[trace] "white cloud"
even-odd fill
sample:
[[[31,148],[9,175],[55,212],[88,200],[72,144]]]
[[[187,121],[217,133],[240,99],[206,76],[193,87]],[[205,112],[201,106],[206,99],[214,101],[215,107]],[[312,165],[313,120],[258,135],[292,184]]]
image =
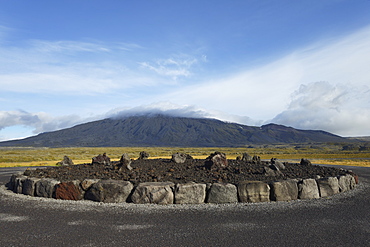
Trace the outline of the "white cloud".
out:
[[[0,111],[0,131],[5,128],[12,126],[25,126],[33,128],[33,133],[37,133],[51,131],[68,127],[70,127],[76,124],[81,123],[80,117],[73,115],[58,117],[54,117],[48,114],[41,112],[35,113],[31,113],[20,110],[15,111]]]
[[[110,117],[117,118],[130,116],[141,115],[150,115],[157,114],[168,115],[177,117],[200,118],[211,118],[218,119],[223,121],[234,122],[249,125],[260,125],[263,121],[257,121],[250,118],[246,116],[235,115],[219,111],[216,111],[202,108],[195,105],[179,105],[172,103],[168,101],[162,101],[155,103],[133,107],[117,108],[110,111],[106,114],[106,117]]]
[[[196,58],[184,57],[180,56],[182,57],[174,57],[166,59],[162,59],[158,60],[153,64],[154,63],[143,62],[139,63],[141,66],[157,73],[158,75],[163,76],[167,76],[175,80],[179,77],[188,77],[192,74],[191,70],[192,66],[198,63],[198,61]],[[202,60],[204,60],[203,57]]]
[[[345,85],[341,84],[334,85],[327,82],[317,82],[306,85],[302,85],[292,96],[292,100],[287,110],[277,115],[272,121],[273,122],[304,129],[317,129],[326,130],[343,136],[354,135],[370,135],[369,122],[370,124],[370,88],[365,86],[360,87],[349,84]]]
[[[319,41],[313,45],[294,51],[282,58],[265,65],[253,68],[247,68],[229,76],[225,76],[179,89],[163,96],[168,100],[178,104],[195,104],[210,109],[214,109],[238,115],[246,115],[256,119],[271,119],[279,113],[284,111],[290,105],[290,96],[300,85],[318,81],[327,81],[331,83],[346,84],[350,83],[354,86],[359,87],[370,84],[370,71],[368,67],[370,63],[370,26],[369,26],[350,35],[330,40]]]

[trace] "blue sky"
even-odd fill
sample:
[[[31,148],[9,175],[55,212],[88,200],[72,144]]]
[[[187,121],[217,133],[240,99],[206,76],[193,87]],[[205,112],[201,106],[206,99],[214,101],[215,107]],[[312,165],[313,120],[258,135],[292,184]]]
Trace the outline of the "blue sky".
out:
[[[286,1],[198,1],[111,1],[65,1],[14,1],[0,0],[0,140],[19,138],[68,127],[81,123],[108,117],[151,112],[193,117],[209,117],[256,126],[272,122],[302,129],[320,129],[344,136],[370,135],[370,0]]]

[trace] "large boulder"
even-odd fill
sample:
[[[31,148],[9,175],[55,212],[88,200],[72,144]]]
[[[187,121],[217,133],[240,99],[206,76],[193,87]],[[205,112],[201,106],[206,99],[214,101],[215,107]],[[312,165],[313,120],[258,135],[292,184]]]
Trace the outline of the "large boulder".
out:
[[[263,169],[263,174],[266,176],[274,177],[277,176],[281,176],[284,174],[276,167],[271,165],[269,166],[265,166]]]
[[[73,161],[68,156],[64,156],[63,160],[57,163],[57,165],[63,166],[67,166],[74,165]]]
[[[146,182],[144,183],[140,183],[134,190],[131,197],[132,202],[138,204],[145,204],[149,203],[162,204],[173,204],[174,200],[174,195],[173,191],[174,183],[170,182]]]
[[[350,190],[354,188],[356,183],[355,180],[355,179],[352,175],[348,174],[340,176],[338,178],[339,191],[341,192],[344,192]]]
[[[133,187],[132,183],[128,181],[112,180],[100,180],[100,181],[92,185],[89,190],[85,194],[85,199],[101,202],[112,203],[119,203],[126,202],[129,196],[132,191]]]
[[[272,158],[270,162],[271,162],[270,168],[271,167],[272,169],[279,170],[283,170],[285,169],[285,165],[282,162],[275,158]]]
[[[300,162],[300,165],[305,166],[312,165],[310,161],[308,159],[302,158]]]
[[[217,152],[211,154],[207,157],[205,162],[205,166],[209,169],[213,169],[224,168],[228,166],[228,162],[225,153]]]
[[[203,203],[205,202],[206,194],[206,184],[203,184],[191,182],[192,183],[181,184],[177,184],[174,191],[175,201],[176,204],[196,204]]]
[[[14,183],[13,190],[16,194],[17,193],[21,194],[23,190],[23,185],[24,181],[28,178],[26,176],[20,175],[16,175],[14,179]]]
[[[92,164],[95,165],[104,165],[109,166],[111,163],[110,158],[105,154],[107,153],[103,153],[103,155],[99,154],[98,156],[92,158]]]
[[[241,202],[253,202],[251,203],[260,202],[266,202],[270,201],[270,188],[268,184],[260,181],[243,181],[237,185],[238,194],[240,203]]]
[[[148,159],[150,155],[148,155],[150,154],[144,151],[143,151],[141,152],[140,152],[138,160],[139,158],[139,160],[144,159]]]
[[[206,202],[209,203],[233,203],[238,202],[237,188],[235,185],[228,183],[225,184],[221,183],[213,183],[210,187],[208,191]]]
[[[324,178],[321,178],[316,180],[319,188],[320,195],[321,197],[325,197],[333,195],[339,193],[339,186],[338,179],[335,177],[328,177]]]
[[[35,196],[42,197],[50,198],[55,197],[55,189],[56,185],[60,183],[60,182],[54,179],[48,178],[43,178],[36,182],[35,187]]]
[[[310,199],[319,198],[320,196],[318,186],[315,179],[304,179],[298,182],[298,198],[301,199]]]
[[[253,157],[247,153],[243,153],[241,160],[245,162],[249,162],[253,161]]]
[[[183,153],[174,153],[176,154],[172,154],[172,156],[171,160],[176,163],[180,164],[185,163],[186,159],[187,159],[188,155]]]
[[[11,176],[9,181],[6,185],[8,189],[14,192],[16,192],[17,186],[17,178],[22,177],[26,178],[25,177],[22,173],[18,173],[16,174],[12,174],[12,176]]]
[[[120,172],[121,171],[131,171],[133,169],[130,165],[132,161],[131,160],[128,154],[126,153],[124,153],[121,157],[119,163],[118,162],[117,166]]]
[[[81,200],[82,198],[81,190],[76,186],[74,182],[70,181],[71,182],[63,182],[56,185],[55,190],[55,197],[56,199],[69,200]]]
[[[27,195],[34,196],[35,192],[35,186],[36,182],[40,180],[41,179],[29,177],[23,181],[22,190],[22,194]]]
[[[100,181],[99,179],[84,179],[80,184],[81,188],[85,191],[88,191],[92,185]]]
[[[290,180],[279,181],[273,182],[270,183],[271,193],[271,200],[278,201],[285,201],[296,200],[298,197],[298,187],[297,183],[298,181],[294,179],[290,179]]]

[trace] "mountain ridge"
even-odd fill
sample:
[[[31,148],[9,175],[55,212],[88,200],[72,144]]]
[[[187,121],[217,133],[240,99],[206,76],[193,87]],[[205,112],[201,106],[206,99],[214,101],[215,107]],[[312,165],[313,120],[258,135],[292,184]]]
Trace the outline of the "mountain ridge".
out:
[[[19,146],[52,147],[82,147],[147,146],[167,146],[190,147],[234,147],[255,144],[301,143],[314,142],[344,142],[348,139],[320,130],[301,130],[285,126],[272,123],[259,127],[221,121],[216,119],[201,118],[175,117],[159,115],[141,116],[134,116],[119,118],[109,118],[81,124],[68,128],[51,132],[47,132],[23,139],[0,142],[0,146]]]

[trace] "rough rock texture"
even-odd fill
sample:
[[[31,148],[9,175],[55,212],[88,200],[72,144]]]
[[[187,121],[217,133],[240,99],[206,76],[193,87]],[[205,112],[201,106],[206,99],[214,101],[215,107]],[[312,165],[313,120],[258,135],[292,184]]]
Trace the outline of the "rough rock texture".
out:
[[[272,165],[264,167],[264,171],[263,169],[265,175],[271,177],[283,176],[283,174],[276,166]]]
[[[175,153],[174,155],[173,153],[171,160],[176,163],[179,164],[185,163],[185,162],[187,158],[187,154],[181,153]]]
[[[206,184],[203,184],[191,182],[192,183],[181,184],[177,184],[174,191],[175,201],[176,204],[196,204],[203,203],[205,202],[206,194]]]
[[[300,162],[300,165],[305,166],[312,165],[310,161],[307,159],[302,158]]]
[[[339,188],[338,179],[335,177],[326,177],[328,178],[324,178],[318,179],[316,180],[319,188],[320,194],[321,197],[325,197],[333,195],[339,193]]]
[[[104,165],[109,166],[111,163],[110,159],[107,155],[106,157],[106,153],[102,154],[104,155],[99,154],[99,155],[93,158],[92,159],[92,164],[100,165]]]
[[[350,190],[354,188],[356,183],[354,177],[348,174],[347,175],[343,175],[338,177],[338,181],[339,189],[340,192],[344,192]]]
[[[139,204],[153,203],[158,204],[173,204],[174,200],[174,194],[172,188],[174,188],[174,183],[168,182],[147,182],[145,183],[140,183],[135,189],[131,197],[132,202]]]
[[[99,179],[84,179],[80,184],[81,188],[85,191],[86,191],[94,184],[100,181]]]
[[[206,202],[209,203],[233,203],[238,202],[237,189],[235,185],[227,183],[228,184],[219,183],[215,183],[210,186],[207,197]]]
[[[128,154],[126,153],[124,153],[121,157],[119,163],[117,165],[118,169],[120,170],[118,171],[123,171],[127,170],[131,171],[133,168],[130,166],[132,161],[131,160]]]
[[[239,200],[241,202],[266,202],[270,201],[270,188],[268,184],[260,181],[246,181],[242,182],[237,185]]]
[[[298,182],[298,198],[301,199],[310,199],[319,198],[320,196],[318,186],[315,179],[305,179]]]
[[[69,200],[81,200],[82,197],[81,192],[78,187],[76,187],[75,183],[71,181],[72,182],[63,182],[56,185],[55,190],[55,197],[56,199]]]
[[[16,193],[22,193],[23,189],[23,185],[24,181],[28,178],[25,176],[19,175],[15,177],[14,182],[13,191]]]
[[[113,203],[117,203],[126,202],[133,188],[133,184],[127,181],[107,180],[102,180],[92,185],[85,195],[86,199],[100,202]]]
[[[142,151],[141,153],[140,151],[139,158],[137,159],[141,160],[144,159],[148,159],[150,155],[148,155],[150,154],[144,151]]]
[[[57,163],[57,165],[66,166],[74,165],[73,161],[68,156],[64,156],[63,160]]]
[[[273,158],[271,159],[271,163],[270,167],[273,169],[278,170],[283,170],[285,169],[285,165],[280,161],[275,158]]]
[[[241,160],[245,162],[249,162],[253,160],[253,157],[247,153],[243,153]]]
[[[35,183],[40,180],[40,179],[29,177],[23,181],[22,190],[22,194],[27,195],[34,196],[35,190]]]
[[[56,185],[60,183],[60,182],[54,179],[47,178],[41,179],[35,183],[35,196],[42,197],[50,198],[55,197],[55,189]]]
[[[285,201],[296,200],[298,197],[298,187],[297,182],[299,182],[295,179],[291,179],[289,180],[282,181],[276,182],[272,182],[270,183],[271,193],[271,199],[275,201]]]
[[[216,153],[213,153],[209,156],[206,159],[205,164],[208,169],[213,169],[226,168],[228,165],[228,161],[225,153],[218,152],[214,152]]]
[[[224,168],[214,169],[207,169],[205,163],[205,159],[188,159],[182,164],[177,164],[168,159],[145,159],[141,160],[132,160],[131,167],[134,168],[130,171],[118,171],[114,163],[110,166],[106,166],[94,164],[84,164],[69,166],[62,166],[33,169],[29,171],[31,177],[44,178],[52,178],[62,182],[77,180],[82,181],[86,179],[109,179],[130,181],[135,185],[144,182],[164,182],[169,181],[175,183],[185,183],[189,182],[204,183],[212,183],[217,182],[237,184],[245,180],[270,182],[273,181],[291,179],[297,178],[301,179],[321,177],[337,176],[349,174],[349,172],[332,167],[328,167],[313,165],[304,166],[294,163],[284,164],[286,168],[282,174],[278,174],[274,176],[266,176],[264,172],[264,167],[269,165],[269,162],[263,161],[259,163],[250,162],[246,162],[239,160],[228,160],[228,166]]]

